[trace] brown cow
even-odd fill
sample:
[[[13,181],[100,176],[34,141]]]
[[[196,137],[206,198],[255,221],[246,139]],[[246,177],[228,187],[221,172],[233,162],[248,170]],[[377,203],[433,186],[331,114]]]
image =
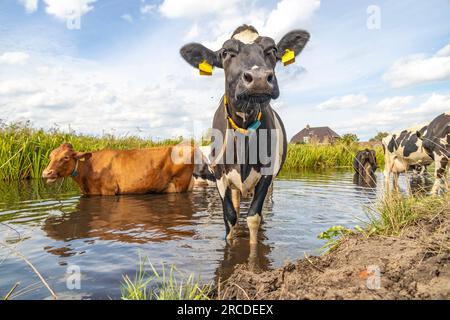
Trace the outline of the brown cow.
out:
[[[105,150],[94,152],[76,152],[70,143],[65,143],[51,152],[49,165],[43,172],[43,177],[49,184],[60,178],[71,176],[79,186],[83,194],[90,195],[105,195],[184,192],[192,190],[194,163],[193,165],[194,148],[190,146],[161,147],[138,150]]]

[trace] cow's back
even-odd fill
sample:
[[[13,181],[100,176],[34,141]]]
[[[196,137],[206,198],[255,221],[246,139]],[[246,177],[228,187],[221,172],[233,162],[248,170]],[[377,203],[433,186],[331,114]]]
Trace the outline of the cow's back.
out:
[[[450,157],[450,112],[444,113],[433,119],[429,125],[429,128],[422,138],[424,147],[430,155],[430,156],[434,157],[434,153],[439,154],[447,158]]]
[[[94,153],[91,159],[92,167],[92,174],[95,181],[100,180],[102,185],[106,185],[110,187],[114,186],[116,194],[133,193],[163,192],[168,188],[168,184],[172,183],[173,178],[177,177],[176,182],[183,186],[189,185],[193,170],[192,151],[192,147],[184,147],[181,157],[188,157],[188,163],[175,163],[172,154],[176,147],[158,147],[156,148],[134,150],[105,150]],[[175,158],[180,158],[180,153],[174,154]]]

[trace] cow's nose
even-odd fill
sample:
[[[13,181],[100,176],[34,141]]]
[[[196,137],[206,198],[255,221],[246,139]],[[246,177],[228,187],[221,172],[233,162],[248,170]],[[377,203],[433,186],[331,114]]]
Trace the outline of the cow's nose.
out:
[[[45,169],[43,172],[42,177],[45,178],[53,175],[54,171],[50,169],[50,170]]]
[[[274,77],[274,72],[271,70],[260,68],[254,69],[243,72],[243,82],[246,88],[251,91],[264,92],[268,91],[273,89]]]

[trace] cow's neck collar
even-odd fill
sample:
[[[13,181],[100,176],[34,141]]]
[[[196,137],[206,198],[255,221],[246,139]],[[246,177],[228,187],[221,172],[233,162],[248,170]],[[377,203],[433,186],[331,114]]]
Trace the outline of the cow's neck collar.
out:
[[[78,172],[79,160],[76,160],[76,164],[72,172],[71,173],[71,177],[75,177],[74,178],[78,176]]]
[[[233,115],[236,119],[236,115],[239,117],[238,112],[230,113],[228,109],[229,103],[226,95],[224,95],[223,101],[226,115],[228,122],[233,129],[245,135],[248,135],[256,131],[260,127],[261,123],[262,112],[261,108],[253,115],[254,119],[247,119],[243,118],[238,120],[233,118]],[[240,123],[243,123],[242,127],[239,126]]]

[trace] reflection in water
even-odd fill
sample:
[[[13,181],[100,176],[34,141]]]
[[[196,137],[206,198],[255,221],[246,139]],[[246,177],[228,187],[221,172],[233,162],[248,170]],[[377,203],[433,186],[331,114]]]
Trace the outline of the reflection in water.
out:
[[[143,195],[110,196],[102,197],[97,196],[89,197],[81,197],[75,211],[58,216],[52,216],[45,220],[43,229],[51,239],[69,241],[74,239],[95,238],[102,240],[136,243],[159,242],[172,240],[185,237],[194,237],[196,231],[184,228],[192,223],[192,217],[194,213],[191,193],[183,194],[153,195]]]
[[[324,243],[316,237],[319,233],[335,225],[353,227],[359,223],[358,219],[365,219],[365,207],[373,205],[382,192],[382,185],[355,185],[352,172],[348,170],[305,172],[284,173],[274,182],[273,191],[265,202],[260,242],[255,250],[250,250],[245,215],[251,199],[243,200],[236,238],[229,245],[222,239],[225,233],[220,199],[216,187],[208,187],[185,194],[112,196],[108,197],[81,197],[76,186],[69,180],[62,183],[48,186],[38,181],[15,182],[10,184],[0,183],[0,230],[0,242],[15,245],[36,266],[59,296],[70,298],[120,298],[120,284],[123,274],[134,275],[140,254],[147,256],[156,266],[163,262],[176,265],[183,272],[200,274],[205,281],[218,280],[224,281],[232,272],[236,264],[246,264],[250,270],[259,271],[280,266],[287,260],[293,260],[303,256],[304,252],[315,254]],[[35,284],[37,279],[23,263],[0,248],[0,295],[7,291],[19,280],[23,287]],[[71,291],[66,288],[67,268],[73,265],[79,266],[82,274],[82,290]],[[47,289],[39,287],[24,294],[19,298],[41,299],[48,296]],[[377,180],[382,182],[382,175],[377,173]],[[405,189],[405,182],[401,179],[401,187]]]
[[[376,184],[377,182],[375,174],[363,175],[357,174],[359,173],[354,173],[353,178],[353,183],[356,185],[366,188],[372,188],[372,189],[376,188]]]

